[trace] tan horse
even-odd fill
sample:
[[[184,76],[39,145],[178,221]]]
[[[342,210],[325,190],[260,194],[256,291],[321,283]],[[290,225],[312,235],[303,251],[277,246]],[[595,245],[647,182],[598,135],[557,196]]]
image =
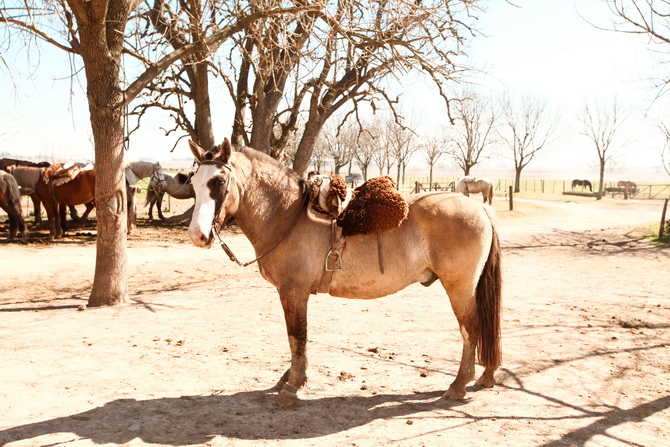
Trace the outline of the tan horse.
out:
[[[280,406],[291,406],[297,401],[297,390],[306,383],[307,304],[310,294],[326,292],[333,296],[362,299],[384,297],[417,282],[427,286],[438,280],[446,290],[458,321],[463,339],[461,363],[455,379],[443,396],[448,399],[464,399],[466,386],[475,376],[475,356],[485,368],[476,385],[491,387],[495,384],[494,373],[501,362],[500,329],[501,307],[501,253],[497,233],[485,208],[459,194],[441,192],[412,195],[408,200],[409,214],[399,227],[381,232],[384,273],[379,270],[378,234],[348,236],[341,251],[341,267],[324,287],[324,262],[331,248],[331,227],[310,221],[306,215],[306,190],[304,182],[298,175],[267,155],[249,148],[237,147],[234,152],[228,140],[208,153],[191,141],[191,148],[200,165],[192,180],[196,201],[188,233],[194,245],[205,248],[212,246],[219,227],[232,215],[254,247],[261,275],[276,287],[283,307],[291,353],[291,366],[278,382]],[[226,245],[221,243],[232,260],[236,260]]]
[[[456,192],[469,196],[470,193],[482,193],[484,203],[492,204],[493,194],[493,182],[487,178],[479,178],[470,176],[466,176],[458,182],[455,187]]]

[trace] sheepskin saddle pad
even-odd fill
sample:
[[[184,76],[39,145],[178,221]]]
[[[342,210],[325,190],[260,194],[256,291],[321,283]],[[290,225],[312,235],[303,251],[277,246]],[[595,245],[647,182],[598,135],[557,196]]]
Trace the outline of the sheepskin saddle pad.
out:
[[[374,233],[389,229],[398,227],[407,216],[408,212],[408,206],[401,194],[397,192],[394,181],[388,176],[377,177],[370,179],[354,190],[346,187],[346,183],[340,175],[325,175],[310,173],[308,180],[310,195],[310,204],[307,211],[309,218],[316,222],[329,225],[335,218],[342,229],[342,236],[349,236]]]
[[[308,206],[308,217],[312,220],[318,223],[329,224],[340,215],[351,199],[352,194],[352,190],[346,187],[346,183],[343,177],[337,174],[328,176],[312,172],[308,176],[308,187],[310,198],[310,206]]]
[[[92,165],[81,166],[73,162],[69,162],[65,164],[55,164],[48,168],[47,169],[44,174],[46,178],[46,182],[52,187],[56,187],[67,183],[77,177],[78,174],[83,171],[93,169]]]
[[[407,217],[409,209],[407,203],[400,193],[396,190],[395,183],[389,176],[380,176],[367,181],[354,190],[352,201],[338,218],[338,225],[342,227],[342,236],[374,233],[398,227]]]

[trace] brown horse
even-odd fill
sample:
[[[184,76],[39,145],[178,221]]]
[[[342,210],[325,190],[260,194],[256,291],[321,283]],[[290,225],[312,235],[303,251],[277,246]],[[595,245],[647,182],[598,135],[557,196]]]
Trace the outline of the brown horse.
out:
[[[208,153],[191,141],[191,150],[201,164],[192,178],[196,201],[188,234],[195,246],[211,248],[220,226],[232,215],[254,247],[261,275],[276,287],[283,307],[291,353],[291,366],[278,382],[280,406],[291,406],[297,401],[297,390],[306,383],[307,304],[310,294],[325,293],[340,297],[360,299],[378,298],[394,293],[413,283],[419,282],[427,286],[438,280],[446,290],[459,324],[463,340],[461,363],[455,379],[443,396],[447,399],[464,399],[466,386],[475,377],[475,357],[485,368],[476,385],[491,387],[495,384],[494,372],[501,363],[500,329],[501,307],[501,251],[496,230],[485,208],[459,194],[436,192],[413,195],[408,199],[409,213],[399,227],[374,234],[348,236],[334,244],[331,227],[312,222],[306,215],[306,184],[298,175],[267,155],[249,148],[236,147],[234,152],[228,140]],[[335,250],[341,268],[324,262],[330,258]],[[223,241],[221,246],[236,260]],[[324,263],[332,267],[325,272]],[[379,267],[383,261],[384,273]]]
[[[19,232],[22,240],[27,241],[27,228],[23,216],[20,203],[19,187],[14,177],[5,171],[0,170],[0,206],[8,215],[10,228],[8,240],[12,242]]]
[[[63,233],[66,229],[65,220],[65,207],[60,205],[78,205],[85,204],[86,210],[82,216],[82,220],[86,220],[91,211],[94,209],[95,197],[95,180],[96,176],[95,169],[91,169],[82,171],[68,182],[55,186],[53,180],[55,174],[62,165],[55,164],[45,170],[42,178],[38,181],[35,189],[46,210],[49,223],[50,233],[49,239],[62,237]]]

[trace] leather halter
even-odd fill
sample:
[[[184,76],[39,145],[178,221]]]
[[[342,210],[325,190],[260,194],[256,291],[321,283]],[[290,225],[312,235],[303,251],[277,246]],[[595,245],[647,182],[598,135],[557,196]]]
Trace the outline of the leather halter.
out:
[[[222,169],[225,168],[230,172],[226,182],[226,186],[221,202],[216,204],[214,216],[211,229],[213,233],[217,237],[222,248],[232,262],[234,262],[242,267],[246,267],[256,262],[277,248],[289,234],[297,221],[305,204],[309,198],[309,195],[303,192],[303,200],[294,217],[291,224],[286,232],[282,236],[275,245],[265,252],[254,259],[243,263],[238,259],[227,244],[222,239],[219,232],[221,228],[217,221],[219,220],[222,210],[225,210],[225,203],[230,189],[232,169],[228,164],[222,164]],[[217,163],[202,163],[205,164],[219,164]]]

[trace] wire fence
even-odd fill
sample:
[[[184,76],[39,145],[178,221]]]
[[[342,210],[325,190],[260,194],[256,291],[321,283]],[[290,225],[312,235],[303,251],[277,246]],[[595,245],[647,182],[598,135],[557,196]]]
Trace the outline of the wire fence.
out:
[[[521,179],[519,186],[519,193],[560,194],[564,192],[595,192],[599,191],[599,182],[592,182],[592,191],[585,187],[578,186],[572,187],[572,180]],[[428,176],[407,176],[400,189],[405,192],[410,193],[429,191],[452,191],[459,178],[451,177],[434,177],[431,182]],[[663,199],[670,198],[670,184],[659,184],[640,184],[629,194],[631,198],[642,199]],[[509,187],[514,185],[514,179],[492,179],[498,196],[507,194]],[[616,182],[604,182],[603,189],[605,195],[615,197],[624,195],[624,189],[619,187]]]

